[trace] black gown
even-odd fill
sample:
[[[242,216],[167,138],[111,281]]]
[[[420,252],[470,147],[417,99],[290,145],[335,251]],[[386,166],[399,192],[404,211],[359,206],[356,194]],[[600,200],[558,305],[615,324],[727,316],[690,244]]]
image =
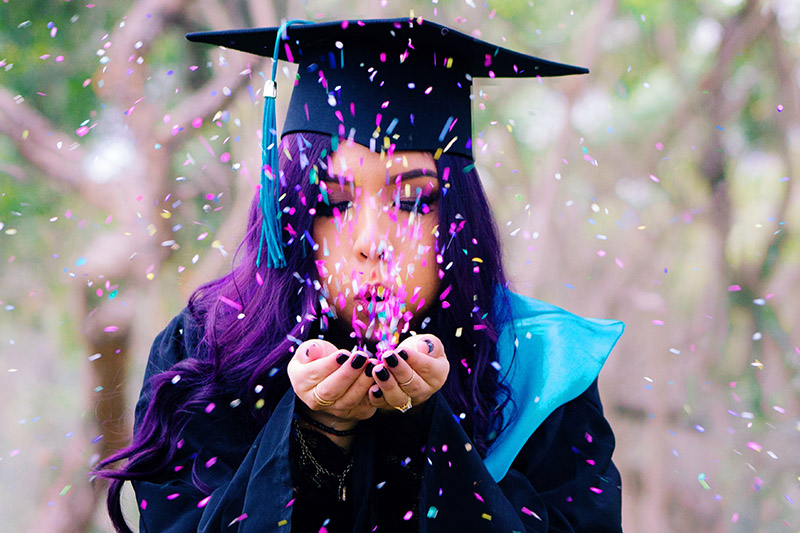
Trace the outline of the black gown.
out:
[[[353,467],[347,479],[347,500],[338,503],[335,483],[317,487],[298,465],[293,391],[288,389],[254,440],[244,428],[238,410],[222,400],[213,411],[194,413],[182,433],[180,450],[170,471],[146,481],[132,481],[140,509],[140,532],[234,531],[245,532],[392,531],[461,532],[621,531],[621,478],[611,459],[615,438],[603,415],[596,380],[584,393],[553,411],[530,437],[501,481],[496,483],[441,393],[407,413],[378,414],[360,426],[352,451]],[[145,372],[145,382],[136,410],[136,430],[150,397],[148,379],[194,352],[202,332],[184,309],[155,340]],[[321,435],[314,433],[314,454],[336,473],[350,460]]]

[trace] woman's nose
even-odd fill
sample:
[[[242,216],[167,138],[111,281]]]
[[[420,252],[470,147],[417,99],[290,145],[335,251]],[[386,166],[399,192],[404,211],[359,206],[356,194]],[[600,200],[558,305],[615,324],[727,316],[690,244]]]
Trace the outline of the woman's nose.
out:
[[[360,260],[367,260],[384,259],[389,245],[388,237],[387,214],[382,211],[373,197],[365,199],[358,208],[352,223],[352,243],[354,255]]]

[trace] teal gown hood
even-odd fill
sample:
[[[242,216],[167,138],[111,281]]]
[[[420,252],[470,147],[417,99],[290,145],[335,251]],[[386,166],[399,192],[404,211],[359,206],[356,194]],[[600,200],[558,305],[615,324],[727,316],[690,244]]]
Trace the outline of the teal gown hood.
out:
[[[497,482],[505,476],[513,461],[535,430],[555,409],[579,396],[593,383],[624,329],[624,325],[621,321],[580,317],[548,303],[516,294],[503,288],[497,301],[509,298],[511,318],[500,331],[497,348],[501,379],[505,380],[511,391],[511,399],[502,411],[506,426],[489,448],[483,463]]]

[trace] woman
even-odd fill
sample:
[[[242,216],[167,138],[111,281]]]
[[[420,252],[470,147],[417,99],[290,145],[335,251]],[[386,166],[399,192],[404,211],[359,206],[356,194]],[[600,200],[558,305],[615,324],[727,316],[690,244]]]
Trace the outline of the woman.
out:
[[[133,444],[100,464],[128,460],[121,469],[99,472],[110,479],[109,511],[117,529],[127,531],[119,500],[122,481],[132,480],[139,501],[141,531],[616,531],[620,529],[620,479],[611,459],[615,441],[601,408],[595,377],[622,330],[621,323],[581,318],[507,290],[496,228],[471,158],[470,84],[474,75],[560,75],[583,71],[504,50],[424,20],[340,21],[303,27],[194,34],[190,38],[266,55],[269,50],[300,63],[282,139],[273,141],[274,125],[265,124],[264,154],[277,153],[278,165],[265,158],[262,194],[251,205],[247,234],[232,272],[193,293],[188,306],[155,340],[137,409]]]

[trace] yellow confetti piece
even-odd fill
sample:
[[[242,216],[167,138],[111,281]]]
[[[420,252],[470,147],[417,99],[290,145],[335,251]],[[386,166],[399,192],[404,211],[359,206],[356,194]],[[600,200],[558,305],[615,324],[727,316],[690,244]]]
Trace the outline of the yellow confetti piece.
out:
[[[472,450],[472,444],[468,442],[469,443],[465,443],[465,448],[467,452],[473,451]]]
[[[284,519],[278,522],[278,526],[283,526],[287,525],[288,521]]]
[[[481,517],[486,520],[490,521],[492,520],[492,516],[486,513],[482,513]]]
[[[151,281],[155,278],[155,277],[154,273],[151,272],[146,274],[146,278]]]
[[[15,235],[18,233],[17,229],[11,228],[10,228],[5,231],[5,233],[8,235]]]
[[[510,124],[506,124],[506,127],[509,133],[511,133],[513,130],[512,126]]]
[[[222,117],[222,111],[217,111],[214,116],[212,120],[212,122],[216,122],[218,120]]]
[[[637,227],[637,229],[642,230],[646,229],[646,226],[642,225],[641,225]]]
[[[22,139],[25,140],[28,138],[29,134],[29,130],[24,130],[22,134]]]
[[[459,338],[462,335],[463,329],[462,327],[458,327],[455,333],[455,337]]]
[[[448,58],[446,66],[448,69],[452,67],[453,63],[453,58],[451,57],[452,58]]]
[[[156,232],[157,230],[154,224],[149,224],[146,229],[146,233],[147,232],[149,236],[153,236]]]
[[[263,398],[260,398],[256,403],[255,405],[256,409],[260,409],[264,407],[265,401]]]
[[[758,368],[759,370],[763,370],[764,367],[763,363],[762,363],[757,359],[755,362],[751,363],[751,366]]]
[[[222,244],[220,240],[214,240],[211,245],[213,249],[214,248],[219,248],[223,245]]]
[[[169,211],[163,210],[163,212],[159,215],[163,218],[166,219],[170,219],[172,215]]]
[[[449,143],[448,143],[444,149],[444,152],[447,152],[458,138],[456,135]]]
[[[471,260],[474,262],[483,263],[483,260],[481,258],[477,257],[476,257]]]
[[[441,148],[437,148],[437,149],[434,155],[434,159],[438,161],[441,156],[443,151]]]

